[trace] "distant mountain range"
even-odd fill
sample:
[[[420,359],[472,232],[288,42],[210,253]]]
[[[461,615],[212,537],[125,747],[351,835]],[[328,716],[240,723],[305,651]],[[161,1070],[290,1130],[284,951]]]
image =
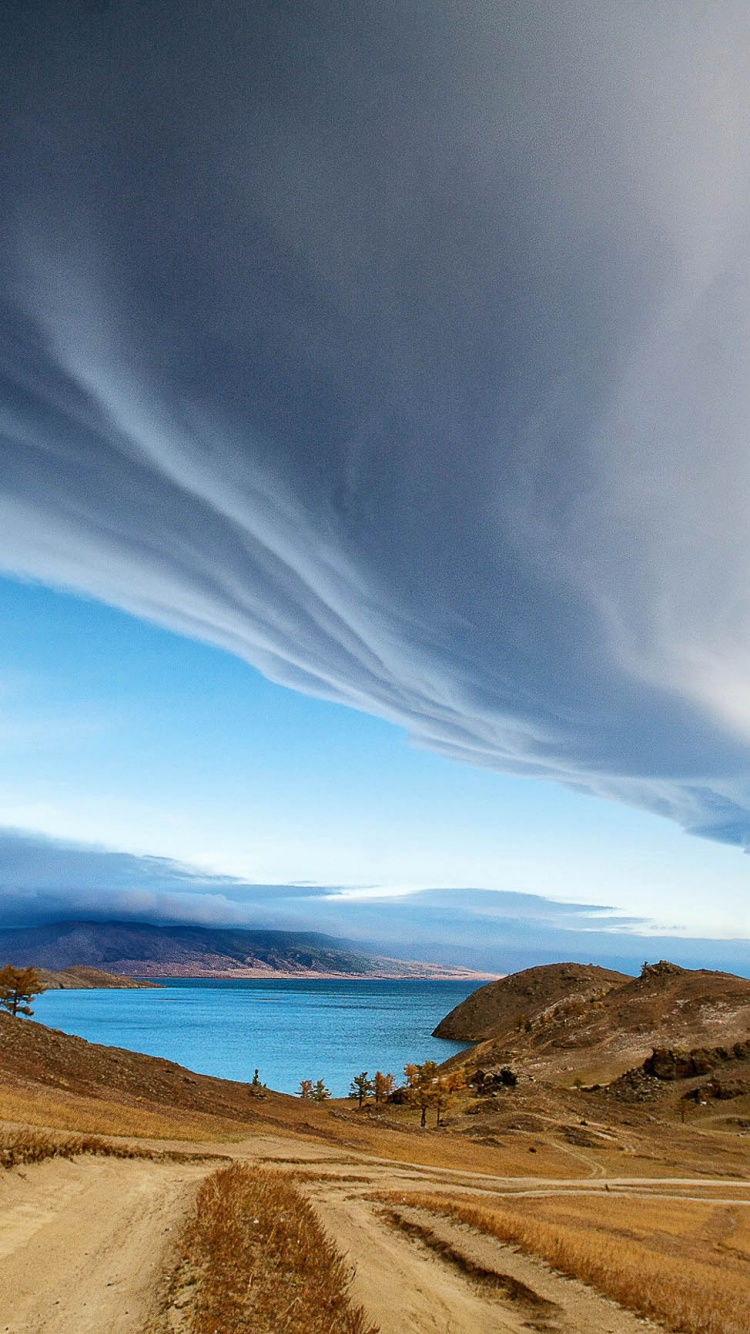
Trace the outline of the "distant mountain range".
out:
[[[295,978],[302,977],[484,980],[488,975],[467,969],[387,958],[363,952],[345,942],[324,934],[193,926],[158,926],[146,923],[114,921],[106,922],[65,921],[36,927],[0,929],[0,963],[59,970],[84,964],[133,977]]]

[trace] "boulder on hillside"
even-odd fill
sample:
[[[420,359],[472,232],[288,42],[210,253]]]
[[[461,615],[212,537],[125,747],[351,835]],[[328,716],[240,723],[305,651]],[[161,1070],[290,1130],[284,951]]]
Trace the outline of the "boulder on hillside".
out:
[[[515,1088],[519,1079],[517,1075],[508,1065],[489,1070],[477,1069],[471,1075],[468,1081],[469,1085],[474,1087],[477,1096],[483,1095],[506,1088]]]
[[[405,1087],[397,1087],[392,1093],[387,1096],[386,1102],[396,1105],[405,1105],[409,1103],[409,1090]]]
[[[650,1056],[643,1062],[643,1069],[648,1074],[665,1081],[674,1081],[693,1077],[709,1073],[727,1061],[750,1059],[750,1041],[736,1043],[731,1046],[718,1046],[710,1048],[696,1048],[688,1051],[665,1048],[655,1048]]]

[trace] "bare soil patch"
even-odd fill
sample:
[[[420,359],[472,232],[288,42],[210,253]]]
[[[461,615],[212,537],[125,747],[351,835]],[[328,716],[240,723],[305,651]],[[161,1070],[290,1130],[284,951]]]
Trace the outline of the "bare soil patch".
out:
[[[172,1247],[201,1178],[212,1168],[207,1164],[87,1157],[72,1161],[57,1159],[0,1175],[0,1329],[7,1334],[141,1334],[157,1310]]]

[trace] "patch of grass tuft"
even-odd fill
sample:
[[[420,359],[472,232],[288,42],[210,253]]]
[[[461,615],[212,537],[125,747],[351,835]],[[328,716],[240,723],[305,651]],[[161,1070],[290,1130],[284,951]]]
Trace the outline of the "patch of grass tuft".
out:
[[[109,1141],[98,1136],[73,1134],[62,1137],[29,1127],[10,1131],[0,1131],[0,1167],[7,1169],[37,1163],[54,1158],[70,1159],[85,1154],[131,1159],[193,1161],[202,1160],[206,1157],[219,1157],[223,1155],[199,1154],[179,1151],[164,1151]]]
[[[378,1334],[377,1328],[369,1324],[362,1309],[351,1304],[347,1291],[351,1276],[347,1265],[326,1236],[311,1206],[282,1173],[238,1163],[214,1173],[203,1183],[181,1241],[181,1260],[171,1284],[163,1329],[174,1328],[168,1321],[178,1310],[185,1334],[267,1334]]]

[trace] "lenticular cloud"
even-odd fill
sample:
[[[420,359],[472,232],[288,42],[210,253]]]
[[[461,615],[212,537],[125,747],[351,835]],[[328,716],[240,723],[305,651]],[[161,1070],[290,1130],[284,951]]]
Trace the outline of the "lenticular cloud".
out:
[[[2,153],[7,169],[0,237],[0,560],[5,569],[88,592],[245,656],[274,679],[400,721],[421,744],[472,764],[549,777],[653,809],[713,837],[750,844],[750,374],[750,32],[744,3],[526,4],[306,5],[218,0],[117,0],[96,4],[45,1],[7,6],[0,21]]]

